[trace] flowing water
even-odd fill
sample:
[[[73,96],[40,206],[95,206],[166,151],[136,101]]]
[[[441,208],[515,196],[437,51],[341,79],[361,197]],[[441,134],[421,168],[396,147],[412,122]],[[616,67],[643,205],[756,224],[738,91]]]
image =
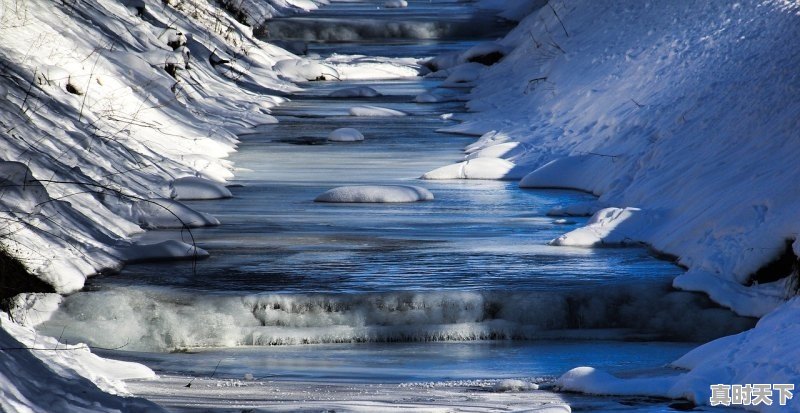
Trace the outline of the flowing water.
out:
[[[615,372],[653,369],[675,359],[699,342],[747,328],[753,323],[716,308],[700,295],[671,291],[669,281],[683,270],[641,248],[584,249],[547,246],[547,241],[584,223],[585,217],[559,222],[545,215],[550,208],[593,199],[589,194],[555,190],[520,190],[515,183],[488,181],[418,181],[420,174],[463,158],[462,148],[475,139],[435,132],[453,123],[439,115],[464,112],[463,103],[416,104],[413,97],[440,84],[436,79],[412,78],[387,81],[311,82],[288,103],[273,111],[281,123],[259,127],[242,136],[239,151],[231,157],[238,168],[232,199],[187,203],[220,219],[222,226],[191,231],[199,246],[213,254],[196,265],[180,262],[130,265],[119,274],[95,277],[84,291],[70,296],[42,331],[108,348],[124,347],[110,356],[144,362],[161,373],[240,378],[244,374],[289,381],[384,383],[556,376],[577,365],[593,365]],[[472,3],[411,1],[408,9],[378,10],[375,3],[335,3],[307,16],[281,19],[270,24],[270,37],[309,41],[308,52],[324,56],[336,53],[421,57],[464,48],[505,30],[505,24],[476,18]],[[426,187],[435,194],[435,201],[406,204],[314,204],[313,198],[332,187],[350,184],[412,184]],[[388,118],[348,117],[348,108],[360,104],[377,105],[405,111],[411,116]],[[324,136],[337,127],[357,127],[367,138],[361,143],[325,143]],[[384,94],[374,98],[329,98],[331,90],[367,84]],[[152,231],[143,237],[148,240],[186,236],[173,231]]]

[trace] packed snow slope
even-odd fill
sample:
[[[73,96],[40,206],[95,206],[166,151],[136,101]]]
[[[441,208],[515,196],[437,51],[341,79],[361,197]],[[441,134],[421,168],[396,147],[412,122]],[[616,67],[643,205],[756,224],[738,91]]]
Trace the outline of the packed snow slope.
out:
[[[555,1],[528,16],[500,44],[514,49],[498,63],[482,70],[468,107],[476,113],[451,130],[476,135],[487,134],[469,151],[473,153],[497,144],[519,143],[525,150],[488,151],[487,156],[513,159],[515,170],[529,173],[521,180],[522,187],[566,187],[590,191],[600,196],[594,212],[602,207],[631,207],[625,214],[605,213],[593,231],[567,235],[557,243],[590,246],[610,241],[645,242],[660,251],[674,255],[689,271],[675,281],[677,287],[705,292],[741,314],[761,316],[783,300],[784,287],[755,285],[753,273],[785,252],[787,242],[796,239],[800,224],[800,197],[796,194],[800,149],[800,76],[795,69],[800,62],[795,46],[800,40],[800,3],[766,0],[755,2],[659,2]],[[778,279],[789,274],[770,274]]]
[[[38,288],[66,294],[80,289],[88,275],[117,267],[128,258],[118,247],[130,250],[126,237],[142,228],[211,225],[218,222],[170,200],[196,197],[232,177],[232,164],[224,159],[236,146],[236,132],[253,125],[275,121],[268,109],[283,99],[275,95],[293,90],[294,86],[274,75],[272,64],[295,56],[255,39],[252,27],[243,25],[217,3],[200,0],[51,1],[35,0],[22,2],[3,0],[0,5],[0,162],[2,235],[0,245],[49,287]],[[244,1],[240,18],[255,13],[288,12],[292,5],[280,1],[270,2]],[[3,296],[32,289],[7,276],[3,283]],[[193,189],[186,186],[187,179],[195,179]]]
[[[797,274],[797,257],[800,253],[800,199],[796,177],[800,174],[800,52],[800,2],[776,0],[742,2],[670,1],[640,1],[630,2],[558,0],[532,13],[498,44],[510,51],[497,63],[478,71],[466,121],[448,130],[482,137],[467,149],[469,162],[484,156],[513,161],[508,173],[522,173],[521,187],[561,187],[589,191],[599,196],[598,202],[559,211],[596,213],[587,226],[554,239],[551,244],[589,247],[643,243],[674,256],[688,271],[673,282],[678,288],[706,293],[713,299],[743,315],[766,316],[755,329],[701,348],[691,357],[675,365],[693,369],[678,379],[612,382],[603,374],[587,370],[576,371],[562,379],[564,388],[600,393],[645,394],[687,398],[708,404],[709,383],[800,383],[800,353],[789,344],[797,341],[797,299],[781,304],[794,294],[791,273]],[[436,62],[452,73],[459,71],[459,59],[438,58]],[[781,412],[777,404],[750,408]],[[782,265],[766,266],[782,256]]]
[[[215,225],[218,220],[182,205],[177,199],[227,197],[224,181],[232,176],[232,164],[224,158],[237,147],[236,133],[253,125],[275,122],[268,109],[283,100],[278,96],[296,88],[271,70],[276,62],[297,57],[255,39],[252,27],[274,13],[287,13],[315,7],[309,0],[236,1],[176,0],[84,0],[80,1],[0,0],[0,263],[0,299],[22,292],[45,291],[68,293],[82,289],[86,276],[117,267],[127,261],[202,255],[206,253],[178,240],[152,245],[136,245],[127,238],[143,228]],[[120,379],[153,377],[153,372],[142,366],[105,360],[91,354],[85,345],[67,346],[42,336],[0,313],[0,410],[8,412],[162,411],[153,403],[129,397]],[[16,296],[17,305],[31,296]],[[15,304],[3,301],[4,309]]]

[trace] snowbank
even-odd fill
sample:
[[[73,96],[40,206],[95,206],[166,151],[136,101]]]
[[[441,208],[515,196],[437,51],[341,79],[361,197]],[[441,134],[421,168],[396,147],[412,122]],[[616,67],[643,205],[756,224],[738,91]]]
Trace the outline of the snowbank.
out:
[[[330,132],[327,138],[330,141],[342,142],[346,142],[363,141],[364,137],[357,129],[351,128],[339,128]]]
[[[19,325],[10,320],[6,314],[2,312],[0,319],[3,327],[0,331],[0,346],[4,349],[0,354],[0,410],[7,412],[33,412],[37,413],[90,411],[95,412],[164,412],[161,407],[147,400],[130,396],[122,380],[127,379],[146,379],[155,377],[153,371],[142,365],[101,358],[91,353],[85,345],[65,345],[52,338],[38,335],[32,328]]]
[[[428,190],[419,186],[401,185],[366,185],[362,186],[345,186],[332,189],[318,196],[314,202],[349,203],[401,203],[433,200],[435,196]]]
[[[0,297],[5,298],[36,284],[36,291],[77,292],[90,274],[119,269],[124,261],[203,254],[178,241],[146,246],[132,246],[129,237],[144,228],[158,228],[208,225],[219,223],[215,218],[190,209],[173,200],[231,196],[222,184],[233,176],[233,164],[225,158],[236,149],[237,133],[257,125],[277,122],[268,110],[285,99],[275,95],[298,90],[271,70],[275,63],[292,57],[288,52],[255,39],[252,28],[271,15],[317,7],[308,0],[244,0],[226,6],[199,0],[163,0],[53,2],[46,0],[30,0],[2,8],[0,23],[0,96],[0,160],[1,177],[0,215],[3,225],[0,247],[22,263],[26,271],[1,278]],[[99,411],[162,411],[159,407],[143,400],[116,396],[105,392],[125,394],[119,378],[152,377],[152,371],[136,365],[101,360],[82,346],[66,346],[2,319],[0,333],[0,411],[50,412]],[[28,351],[20,347],[59,348],[53,351]],[[202,176],[211,181],[192,178],[173,181],[173,177]]]
[[[529,145],[532,149],[513,162],[530,173],[520,184],[526,187],[566,187],[597,193],[605,205],[633,206],[648,214],[657,213],[659,219],[637,233],[637,240],[678,257],[681,264],[693,270],[686,279],[705,272],[741,285],[750,285],[752,273],[784,252],[784,243],[800,233],[800,199],[787,193],[795,168],[794,143],[800,104],[789,91],[800,86],[800,77],[781,69],[794,65],[787,45],[799,38],[797,6],[768,0],[749,4],[710,4],[699,1],[677,4],[637,5],[622,10],[587,1],[568,8],[555,6],[564,29],[549,6],[541,9],[522,21],[500,44],[514,49],[498,63],[482,70],[468,107],[477,112],[453,130],[474,133],[489,131],[495,136]],[[696,286],[711,294],[714,284],[697,282]],[[490,138],[483,138],[471,151],[488,147]]]
[[[435,180],[460,179],[506,180],[516,180],[520,178],[520,172],[515,168],[515,164],[507,160],[495,158],[477,158],[454,164],[445,166],[426,173],[420,179]]]
[[[674,280],[675,287],[702,292],[740,314],[766,316],[757,328],[729,340],[719,357],[708,354],[703,363],[679,363],[692,370],[679,378],[619,379],[591,369],[574,370],[560,379],[564,388],[584,392],[683,397],[707,404],[710,384],[797,382],[796,368],[790,364],[799,352],[789,347],[794,333],[787,320],[799,315],[795,300],[771,313],[791,293],[787,280],[770,282],[790,274],[792,269],[775,267],[770,274],[754,275],[769,263],[788,253],[789,262],[800,255],[785,248],[800,232],[800,199],[793,190],[799,170],[800,141],[796,139],[800,116],[800,75],[790,68],[800,65],[800,56],[789,46],[800,41],[800,4],[776,0],[739,3],[679,2],[636,2],[622,8],[588,0],[568,3],[550,3],[529,15],[499,43],[510,51],[494,65],[452,79],[476,84],[468,106],[473,112],[466,122],[445,130],[474,135],[486,134],[467,150],[472,154],[498,144],[518,142],[531,148],[513,160],[527,175],[519,184],[524,187],[571,188],[599,194],[597,205],[619,207],[599,211],[588,224],[557,239],[554,244],[582,246],[642,242],[676,257],[688,271]]]
[[[367,105],[362,106],[357,106],[350,108],[349,112],[351,116],[364,117],[387,117],[406,116],[407,114],[403,112],[397,110],[375,106]]]

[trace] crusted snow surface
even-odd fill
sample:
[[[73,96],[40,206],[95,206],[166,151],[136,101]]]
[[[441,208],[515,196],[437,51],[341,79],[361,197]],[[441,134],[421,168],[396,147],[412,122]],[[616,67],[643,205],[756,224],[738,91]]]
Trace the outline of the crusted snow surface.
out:
[[[619,8],[602,1],[552,2],[523,19],[518,27],[498,43],[512,49],[500,62],[478,71],[476,80],[464,75],[462,80],[474,83],[468,121],[445,130],[482,137],[467,152],[474,153],[496,144],[518,142],[531,148],[513,161],[525,174],[521,187],[573,188],[599,194],[598,204],[616,208],[599,210],[587,226],[561,237],[556,243],[567,245],[592,245],[643,242],[674,257],[689,270],[675,280],[675,287],[707,293],[712,299],[744,315],[759,316],[769,314],[756,329],[737,337],[726,351],[727,357],[714,358],[715,375],[704,374],[700,365],[693,366],[679,387],[670,390],[671,379],[619,380],[589,369],[576,370],[562,379],[566,388],[597,393],[642,394],[692,398],[697,403],[708,404],[709,383],[795,382],[800,352],[785,345],[792,340],[789,325],[775,325],[778,315],[799,317],[796,305],[780,306],[791,293],[788,281],[760,284],[751,279],[752,274],[784,252],[786,242],[797,239],[800,228],[800,200],[795,191],[800,142],[796,139],[800,116],[800,75],[790,68],[800,65],[800,57],[790,46],[800,41],[800,4],[779,0],[733,3],[693,1],[682,2],[635,2]],[[781,411],[779,407],[750,406],[754,409]],[[766,362],[749,363],[744,355]],[[795,365],[782,368],[784,360]]]
[[[434,196],[430,191],[422,187],[407,185],[359,185],[355,186],[346,186],[334,188],[318,196],[314,202],[351,203],[401,203],[433,200]]]

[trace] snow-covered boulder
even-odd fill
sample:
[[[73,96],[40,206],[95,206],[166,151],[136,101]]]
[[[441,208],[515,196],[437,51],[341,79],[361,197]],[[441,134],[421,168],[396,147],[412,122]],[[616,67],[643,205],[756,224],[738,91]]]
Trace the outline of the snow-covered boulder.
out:
[[[558,246],[567,246],[590,247],[601,245],[620,245],[636,243],[640,238],[636,236],[650,224],[647,215],[638,208],[606,208],[599,211],[587,222],[586,226],[576,229],[553,240],[548,244]]]
[[[515,164],[507,160],[495,158],[478,158],[442,167],[426,173],[420,179],[435,180],[462,179],[504,180],[515,180],[520,178],[522,174],[515,169]]]
[[[330,141],[341,142],[345,142],[364,141],[364,136],[357,129],[351,128],[339,128],[329,133],[327,139]]]
[[[388,0],[383,3],[383,7],[386,8],[404,8],[408,6],[408,2],[405,0]]]
[[[220,199],[233,197],[229,189],[220,183],[199,177],[190,176],[179,178],[173,181],[171,185],[171,198],[178,200],[199,200]]]
[[[352,107],[349,111],[350,115],[360,117],[393,117],[406,116],[407,114],[401,111],[396,110],[392,109],[375,106],[367,105],[357,106]]]
[[[332,189],[318,196],[314,202],[349,203],[401,203],[434,200],[434,195],[428,190],[419,186],[401,185],[365,185],[361,186],[345,186]]]
[[[319,63],[304,59],[286,59],[276,62],[272,69],[278,74],[292,81],[307,81],[324,80],[339,79],[340,75],[333,67]]]
[[[142,228],[147,229],[183,228],[187,227],[192,228],[219,225],[219,221],[214,217],[208,214],[197,211],[181,203],[171,199],[157,198],[158,199],[142,200],[135,202],[132,208],[132,217]]]
[[[339,98],[358,97],[375,97],[383,95],[373,88],[366,86],[354,86],[356,87],[351,87],[339,89],[333,91],[327,96]]]

